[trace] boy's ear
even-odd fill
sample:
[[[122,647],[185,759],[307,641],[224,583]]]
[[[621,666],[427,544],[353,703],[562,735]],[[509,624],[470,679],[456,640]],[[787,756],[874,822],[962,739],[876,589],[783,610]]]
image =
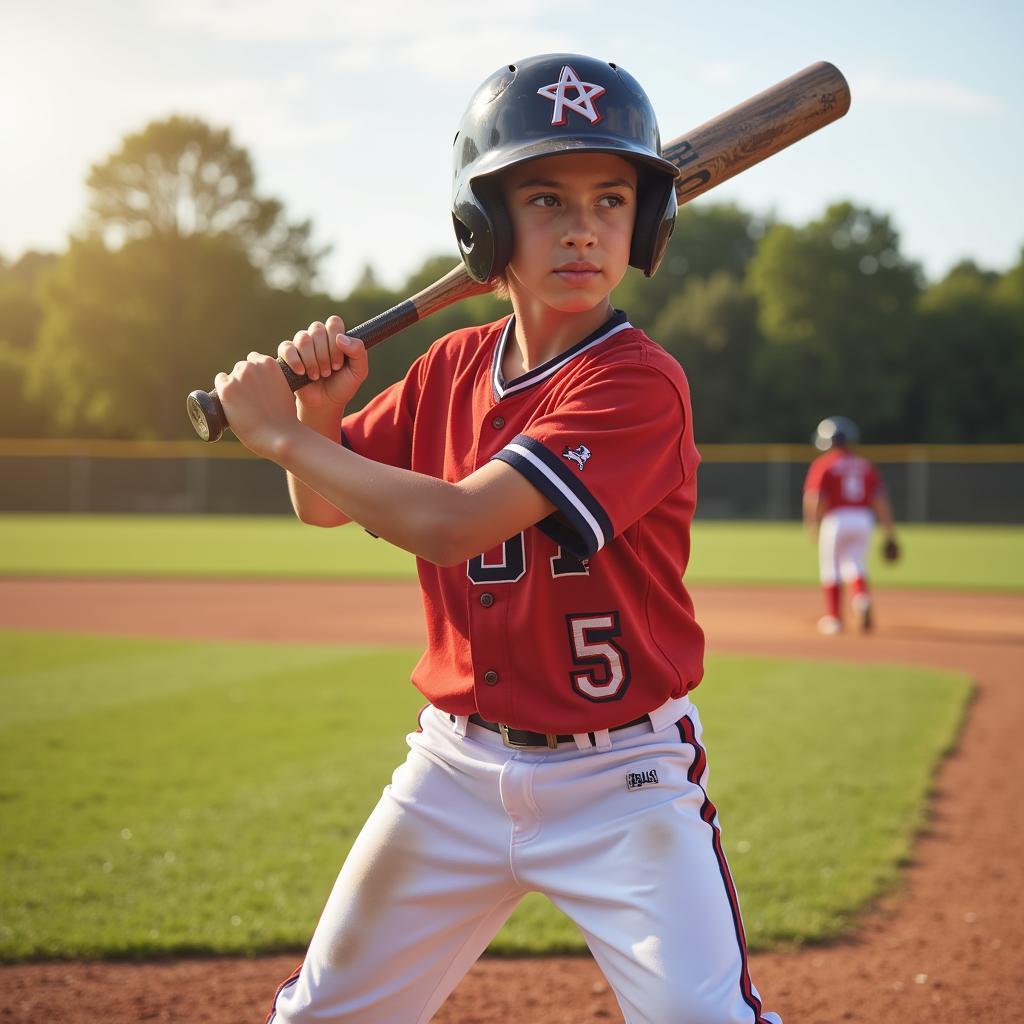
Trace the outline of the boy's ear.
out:
[[[630,253],[630,265],[642,270],[646,277],[652,277],[658,268],[674,228],[677,210],[674,182],[663,175],[651,175],[644,174],[638,182],[638,193],[637,210]]]

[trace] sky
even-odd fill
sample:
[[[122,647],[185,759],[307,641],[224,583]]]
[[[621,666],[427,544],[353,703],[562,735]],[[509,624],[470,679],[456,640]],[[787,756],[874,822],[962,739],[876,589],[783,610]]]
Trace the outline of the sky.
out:
[[[998,271],[1017,263],[1024,241],[1024,69],[1024,3],[869,0],[840,5],[811,0],[690,4],[660,0],[519,0],[490,7],[476,0],[0,0],[0,256],[12,260],[28,249],[61,251],[85,212],[87,170],[116,150],[125,135],[172,114],[197,116],[231,135],[254,159],[259,193],[283,200],[291,219],[312,219],[317,243],[333,247],[322,267],[320,285],[337,296],[349,291],[368,264],[388,286],[397,287],[431,254],[456,254],[450,219],[451,143],[468,98],[479,83],[501,65],[544,51],[586,53],[623,65],[644,85],[658,114],[663,140],[673,139],[819,59],[834,63],[851,83],[852,103],[849,115],[694,201],[731,203],[799,225],[820,217],[829,203],[848,199],[889,217],[900,235],[902,251],[936,281],[963,258]]]

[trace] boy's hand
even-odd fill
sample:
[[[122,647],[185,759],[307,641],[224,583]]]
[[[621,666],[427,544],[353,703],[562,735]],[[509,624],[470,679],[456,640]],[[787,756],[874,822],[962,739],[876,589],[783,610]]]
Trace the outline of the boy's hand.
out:
[[[310,382],[296,393],[296,400],[301,410],[319,410],[328,407],[344,408],[366,378],[368,371],[367,354],[362,341],[344,335],[344,323],[340,316],[330,316],[325,323],[315,322],[306,330],[298,332],[291,341],[283,341],[278,348],[278,356],[284,360],[296,374],[308,376]]]
[[[215,388],[234,433],[243,444],[257,455],[272,459],[277,446],[291,431],[303,429],[296,416],[296,406],[289,386],[275,358],[252,351],[246,360],[237,362],[230,374],[218,373],[215,378]]]

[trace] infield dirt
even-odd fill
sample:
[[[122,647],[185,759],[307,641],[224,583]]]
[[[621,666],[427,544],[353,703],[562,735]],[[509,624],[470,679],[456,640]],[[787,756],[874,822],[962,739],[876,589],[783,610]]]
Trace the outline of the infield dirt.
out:
[[[1024,1018],[1024,856],[1023,746],[1019,736],[1024,716],[1024,595],[882,591],[878,600],[878,629],[870,636],[817,637],[818,596],[812,589],[694,587],[698,615],[712,650],[852,661],[920,664],[964,671],[975,679],[975,694],[958,747],[939,767],[926,832],[919,837],[901,888],[865,913],[849,937],[827,946],[751,957],[751,973],[767,1004],[792,1024],[972,1022],[1015,1024]],[[199,582],[0,579],[0,628],[60,630],[302,642],[422,643],[423,635],[417,589],[407,584]],[[263,1021],[275,987],[294,967],[299,955],[258,959],[200,959],[147,963],[44,963],[0,967],[0,1021],[39,1024],[135,1024],[139,1022],[229,1024]],[[622,1020],[611,993],[590,958],[481,959],[433,1020],[438,1024],[581,1024]]]

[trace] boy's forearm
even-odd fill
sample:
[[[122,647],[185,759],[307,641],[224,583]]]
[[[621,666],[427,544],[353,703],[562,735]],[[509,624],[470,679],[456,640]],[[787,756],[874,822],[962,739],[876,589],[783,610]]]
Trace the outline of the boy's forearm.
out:
[[[270,456],[288,472],[294,503],[297,491],[305,501],[311,496],[328,507],[338,509],[343,521],[353,520],[374,534],[412,553],[440,565],[460,560],[451,556],[447,527],[458,519],[457,506],[462,499],[460,490],[456,485],[425,475],[375,462],[346,449],[331,438],[297,423],[296,428],[281,436]]]
[[[350,521],[349,516],[333,505],[286,468],[286,475],[289,494],[294,511],[302,522],[312,525],[327,527],[334,527]],[[300,404],[297,417],[299,421],[325,438],[338,443],[343,409],[335,407],[325,410],[305,410]]]

